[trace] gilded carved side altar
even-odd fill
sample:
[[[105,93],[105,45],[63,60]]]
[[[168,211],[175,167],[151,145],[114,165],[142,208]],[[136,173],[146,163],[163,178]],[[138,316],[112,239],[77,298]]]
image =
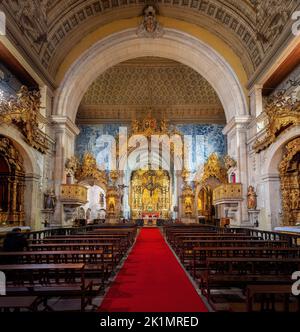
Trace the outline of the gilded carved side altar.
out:
[[[12,225],[23,226],[25,223],[24,197],[25,187],[25,175],[23,163],[23,159],[19,152],[15,147],[10,139],[0,136],[0,224],[5,225]]]
[[[280,164],[279,169],[281,182],[282,200],[283,214],[284,212],[283,221],[284,226],[294,226],[300,222],[300,139],[299,137],[289,142],[286,146],[286,152],[281,163]]]

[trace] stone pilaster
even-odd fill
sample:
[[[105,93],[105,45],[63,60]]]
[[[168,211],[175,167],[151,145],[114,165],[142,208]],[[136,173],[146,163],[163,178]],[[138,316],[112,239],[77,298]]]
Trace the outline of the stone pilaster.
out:
[[[80,132],[77,126],[67,117],[53,115],[52,119],[54,126],[54,133],[56,145],[55,150],[55,170],[54,175],[55,193],[58,198],[56,210],[54,216],[54,221],[55,225],[63,225],[64,219],[64,214],[63,207],[59,200],[60,194],[60,190],[61,184],[66,183],[66,179],[65,164],[67,159],[74,155],[74,145],[76,137]]]
[[[242,183],[243,185],[242,192],[243,190],[243,200],[241,203],[241,209],[239,219],[241,224],[236,226],[241,226],[248,223],[248,219],[247,198],[247,189],[249,184],[248,175],[248,164],[247,141],[247,130],[248,126],[251,121],[251,116],[242,116],[240,117],[236,117],[231,120],[223,130],[224,135],[227,135],[228,147],[228,154],[232,157],[237,161],[236,176],[236,183]]]

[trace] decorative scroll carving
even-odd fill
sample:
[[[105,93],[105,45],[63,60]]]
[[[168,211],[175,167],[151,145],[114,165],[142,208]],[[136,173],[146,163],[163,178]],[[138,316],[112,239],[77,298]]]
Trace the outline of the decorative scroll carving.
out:
[[[253,147],[257,153],[267,148],[273,143],[275,142],[279,135],[289,128],[296,125],[300,125],[300,100],[296,100],[291,97],[286,97],[284,90],[275,96],[270,99],[265,109],[265,113],[267,117],[268,121],[265,137],[261,140],[255,142]]]
[[[293,226],[300,222],[300,136],[287,144],[286,149],[286,153],[279,167],[280,176],[281,180],[282,202],[283,211],[284,215],[283,220],[284,225]]]
[[[142,135],[149,138],[153,135],[171,135],[171,133],[168,128],[168,126],[166,120],[162,120],[158,121],[152,117],[150,113],[146,118],[141,121],[135,120],[132,121],[132,126],[131,124],[132,131],[132,135]]]
[[[157,19],[156,14],[157,10],[152,6],[150,5],[144,9],[143,14],[144,15],[143,20],[138,29],[137,34],[140,37],[146,37],[155,38],[162,37],[164,33],[163,29],[159,23]]]
[[[294,0],[276,0],[278,1],[270,0],[251,0],[255,7],[256,11],[256,19],[257,39],[262,42],[263,45],[268,46],[272,46],[272,44],[281,33],[292,12],[293,7],[297,2]]]
[[[206,183],[210,178],[215,178],[224,184],[228,182],[227,173],[225,167],[220,159],[217,155],[216,153],[213,153],[208,159],[204,166],[204,170],[203,175],[201,181],[202,183]]]
[[[48,4],[49,0],[32,0],[28,1],[22,0],[6,0],[5,2],[9,5],[14,15],[16,21],[23,33],[32,41],[37,44],[42,44],[47,42],[47,34],[48,30],[47,23],[47,18]]]
[[[45,154],[50,145],[48,137],[39,129],[39,125],[38,118],[40,106],[40,100],[41,96],[39,91],[30,91],[26,86],[22,86],[16,97],[12,97],[8,100],[0,100],[0,124],[4,123],[9,125],[12,124],[16,125],[22,133],[26,139],[27,143],[37,150]]]

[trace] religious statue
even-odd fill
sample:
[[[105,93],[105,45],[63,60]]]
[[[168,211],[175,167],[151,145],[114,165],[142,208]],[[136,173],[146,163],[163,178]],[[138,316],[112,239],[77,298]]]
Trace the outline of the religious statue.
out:
[[[87,221],[91,220],[91,212],[92,212],[90,208],[88,208],[86,212],[86,219]]]
[[[237,163],[231,156],[227,155],[224,158],[224,162],[226,170],[230,170],[228,169],[232,168],[236,167]]]
[[[44,209],[47,210],[55,210],[56,204],[56,196],[53,190],[50,191],[49,191],[45,194],[44,195]]]
[[[101,208],[105,207],[104,206],[104,194],[102,193],[100,193],[99,203]]]
[[[248,197],[247,202],[247,206],[249,210],[255,210],[257,206],[257,196],[256,194],[253,186],[249,186],[247,196]]]
[[[108,208],[109,213],[114,213],[115,210],[114,203],[111,201],[109,205],[109,210]]]

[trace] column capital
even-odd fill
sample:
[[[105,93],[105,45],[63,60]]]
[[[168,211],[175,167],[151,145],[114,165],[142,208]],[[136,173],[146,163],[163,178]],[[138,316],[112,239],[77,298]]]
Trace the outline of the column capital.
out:
[[[223,134],[226,135],[232,131],[233,130],[237,129],[241,129],[249,125],[249,124],[252,120],[252,117],[248,115],[243,115],[245,116],[237,116],[231,119],[227,124],[223,130]]]
[[[52,123],[54,124],[55,130],[56,131],[67,130],[74,135],[78,135],[80,133],[80,129],[78,127],[70,118],[66,116],[56,115],[52,115]]]
[[[254,84],[250,90],[249,89],[249,93],[248,95],[250,96],[254,94],[255,93],[262,93],[263,87],[263,85],[261,84],[255,84],[255,86]]]

